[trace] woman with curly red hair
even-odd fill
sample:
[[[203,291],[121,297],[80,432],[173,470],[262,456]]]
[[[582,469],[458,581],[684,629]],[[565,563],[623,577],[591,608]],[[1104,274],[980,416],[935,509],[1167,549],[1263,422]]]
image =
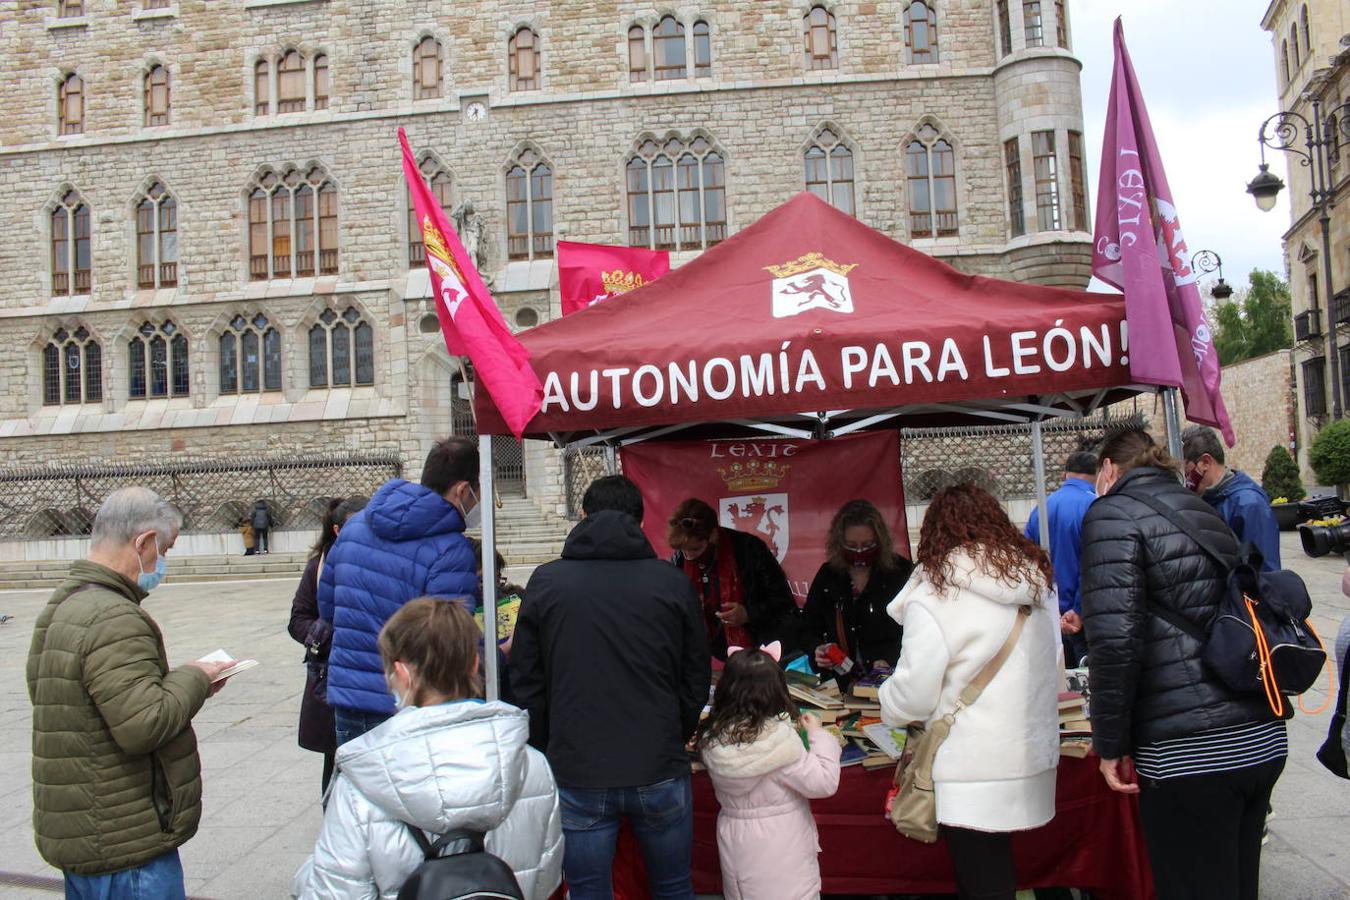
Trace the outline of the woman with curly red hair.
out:
[[[931,503],[921,528],[917,569],[887,610],[904,628],[904,644],[894,676],[883,684],[880,694],[883,720],[891,725],[928,724],[951,715],[953,725],[932,766],[938,820],[952,856],[961,898],[1014,898],[1016,885],[1009,832],[1037,828],[1054,817],[1056,769],[1059,757],[1057,696],[1063,678],[1057,612],[1046,603],[1053,573],[1046,554],[1017,530],[995,498],[980,488],[965,483],[940,492]],[[1011,641],[1011,651],[977,700],[966,706],[959,698],[991,660]]]

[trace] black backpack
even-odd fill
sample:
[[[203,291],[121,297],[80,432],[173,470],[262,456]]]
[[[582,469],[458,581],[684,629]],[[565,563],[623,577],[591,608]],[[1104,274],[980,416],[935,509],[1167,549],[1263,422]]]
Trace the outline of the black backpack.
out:
[[[1232,565],[1173,510],[1154,497],[1130,494],[1165,517],[1222,567],[1226,574],[1226,591],[1219,604],[1218,613],[1208,632],[1175,611],[1149,601],[1149,611],[1191,636],[1202,645],[1202,660],[1233,692],[1264,694],[1276,716],[1285,716],[1284,696],[1301,695],[1313,685],[1325,664],[1327,654],[1320,639],[1307,619],[1313,606],[1305,584],[1297,574],[1287,570],[1261,571],[1262,556],[1249,544],[1236,565]]]
[[[433,845],[421,829],[405,823],[424,855],[424,860],[405,882],[397,894],[398,900],[526,900],[512,870],[503,860],[484,851],[484,834],[467,831],[453,831],[441,836]]]

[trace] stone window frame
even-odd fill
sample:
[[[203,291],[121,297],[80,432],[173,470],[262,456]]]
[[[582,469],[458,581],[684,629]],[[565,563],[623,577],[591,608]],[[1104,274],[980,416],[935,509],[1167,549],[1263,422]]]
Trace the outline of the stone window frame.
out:
[[[927,115],[920,118],[901,140],[898,150],[904,173],[902,177],[906,231],[911,241],[959,241],[961,233],[963,208],[968,208],[964,166],[962,161],[963,151],[962,144],[936,116]],[[936,209],[934,182],[939,176],[933,175],[933,151],[939,142],[945,142],[950,149],[952,157],[953,213],[955,221],[955,228],[939,229],[935,221],[930,221],[929,234],[916,234],[915,216],[923,214],[914,210],[910,182],[921,176],[911,176],[909,169],[909,148],[915,141],[926,146],[927,152],[926,160],[927,172],[925,176],[929,183],[929,209],[927,214],[935,219],[943,212]],[[925,129],[932,129],[934,136],[928,141],[923,136]]]
[[[277,167],[263,164],[250,178],[242,193],[245,256],[244,279],[250,282],[272,281],[293,278],[336,276],[341,272],[342,224],[341,186],[331,174],[332,168],[315,159],[301,164],[287,164]],[[300,232],[296,198],[305,186],[311,187],[314,198],[311,220],[314,258],[308,271],[302,272],[296,238]],[[276,197],[283,189],[290,193],[290,201],[287,205],[287,270],[277,269]],[[268,252],[261,256],[253,253],[253,228],[260,223],[265,227]],[[260,189],[266,194],[266,219],[261,223],[254,221],[253,200]],[[324,191],[331,186],[335,210],[331,216],[323,215]],[[323,221],[329,217],[333,220],[331,244],[324,240]],[[259,269],[259,259],[263,260],[265,271]]]
[[[107,398],[106,381],[108,369],[104,348],[105,341],[96,329],[81,320],[59,322],[45,330],[34,343],[36,360],[32,370],[41,374],[34,381],[39,407],[48,408],[102,404]],[[73,398],[70,378],[75,373],[75,389]],[[55,383],[50,380],[54,373]]]
[[[46,278],[47,295],[51,297],[82,297],[92,295],[94,218],[92,208],[82,191],[69,182],[64,182],[43,207],[42,220],[46,264],[43,268]],[[58,251],[56,244],[58,239],[54,225],[57,212],[67,209],[64,241],[65,273],[58,273],[56,262]],[[77,217],[82,208],[88,233],[83,239],[88,245],[88,267],[82,270],[78,266],[77,227],[80,223]],[[60,274],[64,274],[65,288],[59,286]]]
[[[1068,220],[1062,181],[1065,169],[1060,158],[1061,149],[1067,144],[1067,140],[1061,141],[1058,134],[1059,129],[1052,127],[1032,130],[1029,134],[1031,146],[1032,162],[1033,196],[1035,201],[1037,232],[1069,230]],[[1037,137],[1048,134],[1052,143],[1048,153],[1037,151]],[[1054,170],[1046,178],[1038,168],[1038,160],[1049,160]],[[1042,197],[1049,198],[1050,202],[1042,203]],[[1046,215],[1042,214],[1042,210],[1049,210]],[[1050,218],[1047,224],[1046,216]]]
[[[260,305],[242,305],[222,314],[207,334],[208,360],[211,369],[215,396],[229,398],[268,394],[284,394],[286,387],[286,366],[293,347],[288,347],[288,333],[280,318]],[[243,336],[250,332],[257,336],[258,356],[257,365],[258,387],[249,390],[244,387]],[[275,332],[278,352],[277,379],[275,386],[268,386],[266,367],[266,341],[268,332]],[[234,335],[235,383],[233,389],[227,389],[224,378],[225,372],[224,340],[227,335]],[[265,321],[261,328],[257,323],[259,316]]]
[[[937,0],[906,0],[902,5],[902,16],[906,65],[937,65],[940,61],[940,32],[938,22]],[[927,48],[925,52],[929,58],[915,61],[914,24],[913,13],[915,5],[923,5],[925,13],[924,22],[928,30]]]
[[[380,335],[375,318],[364,304],[353,298],[332,298],[334,302],[319,299],[301,320],[296,330],[296,350],[303,344],[304,351],[303,368],[305,386],[309,390],[347,390],[361,388],[374,388],[379,382],[378,366],[380,350]],[[334,352],[337,343],[334,336],[340,329],[347,333],[347,384],[334,384]],[[370,347],[369,380],[359,380],[360,370],[358,361],[359,339],[358,331],[363,328],[369,337]],[[323,383],[315,381],[314,338],[317,330],[324,338]]]
[[[193,363],[192,336],[167,311],[153,314],[128,323],[115,337],[115,346],[125,352],[125,390],[118,384],[118,395],[130,403],[154,400],[185,399],[192,397]],[[163,341],[165,374],[163,393],[155,393],[151,368],[154,364],[153,343],[156,339]],[[139,348],[139,364],[144,381],[139,395],[133,393],[134,371],[138,363],[138,344]],[[181,391],[177,379],[180,361],[184,381]],[[118,383],[116,375],[113,382]]]
[[[155,175],[145,179],[130,201],[129,238],[134,250],[131,281],[136,290],[174,289],[184,280],[178,243],[181,235],[182,205],[176,193],[168,188],[164,180]],[[162,211],[166,202],[172,204],[173,216],[173,260],[164,260],[165,248],[163,237],[168,230],[163,228]],[[151,200],[155,209],[150,232],[142,232],[141,207],[146,199]],[[141,234],[152,234],[152,260],[147,265],[141,257]],[[149,280],[145,278],[147,266],[151,271]],[[165,265],[173,265],[172,271],[165,269]],[[156,187],[160,193],[155,195]]]
[[[88,110],[88,84],[76,70],[63,70],[58,78],[56,87],[57,103],[56,133],[58,137],[70,137],[84,134]],[[69,113],[72,83],[76,89],[74,93],[78,98],[78,120],[70,120]]]
[[[646,84],[694,82],[713,77],[716,56],[712,16],[704,13],[679,13],[669,8],[628,19],[622,35],[623,65],[629,85]],[[657,78],[656,57],[656,29],[667,20],[672,20],[680,28],[684,52],[683,75]],[[634,32],[640,30],[644,57],[641,77],[634,77],[639,70],[632,68],[632,54],[635,38]],[[699,27],[706,29],[707,51],[706,63],[700,60],[698,52]]]
[[[996,45],[996,56],[1000,60],[1014,53],[1013,39],[1012,10],[1012,0],[995,0],[993,9]]]
[[[1069,205],[1073,212],[1073,228],[1078,231],[1092,233],[1094,229],[1088,197],[1086,167],[1086,146],[1084,132],[1070,128],[1066,132],[1065,153],[1068,160],[1067,175],[1069,179]]]
[[[1041,47],[1045,45],[1045,3],[1049,0],[1021,0],[1022,17],[1023,21],[1024,48]],[[1035,24],[1031,25],[1032,19],[1028,14],[1033,8],[1035,12]]]
[[[840,183],[848,181],[851,209],[843,211],[861,220],[859,187],[860,155],[857,141],[834,121],[826,120],[813,129],[808,138],[799,148],[799,156],[803,163],[804,189],[815,193],[836,208],[841,209],[834,204],[833,191],[835,184],[832,156],[835,149],[841,148],[847,151],[851,178],[840,179]],[[807,159],[814,147],[826,151],[826,182],[810,182]],[[813,184],[824,184],[830,196],[822,196],[811,188]],[[827,133],[834,136],[832,141],[825,137]]]
[[[434,150],[425,149],[415,154],[419,170],[426,177],[434,195],[437,189],[436,179],[444,176],[448,197],[442,200],[442,209],[448,220],[454,208],[457,195],[458,179],[452,170]],[[415,211],[408,186],[404,177],[403,199],[405,210],[402,218],[406,229],[407,262],[409,270],[426,267],[425,251],[414,218]]]
[[[648,130],[639,134],[623,157],[620,172],[624,206],[624,228],[627,246],[655,249],[702,251],[718,244],[730,234],[730,214],[727,200],[730,159],[722,144],[705,129],[697,128],[685,133],[672,129],[660,135]],[[681,194],[690,193],[691,189],[680,185],[682,162],[687,155],[695,160],[698,177],[698,241],[685,241],[681,230],[696,227],[694,222],[685,223],[681,217]],[[705,167],[711,157],[715,157],[714,164],[721,164],[721,182],[711,187],[721,192],[722,221],[708,218],[708,188]],[[634,225],[634,190],[632,174],[638,171],[646,173],[643,180],[648,222],[646,226]],[[657,226],[656,221],[657,193],[672,195],[674,222],[667,226]],[[663,158],[670,162],[670,192],[656,189],[652,175],[657,160]],[[668,243],[659,239],[658,228],[672,229],[673,241]],[[645,229],[645,239],[640,243],[635,242],[639,228]],[[633,168],[636,160],[644,160],[644,167]]]
[[[413,102],[435,101],[445,99],[448,95],[448,54],[445,41],[430,29],[420,31],[412,44],[411,53],[411,93]],[[422,73],[423,47],[429,40],[434,45],[436,68],[435,93],[423,93],[427,88],[421,77]]]
[[[557,232],[554,206],[557,196],[557,168],[549,157],[532,141],[523,141],[514,148],[502,170],[502,187],[505,204],[505,258],[510,261],[519,261],[554,258]],[[549,179],[548,215],[549,227],[547,233],[536,226],[535,217],[536,196],[535,171],[541,167],[546,167]],[[526,206],[526,230],[521,232],[512,231],[511,208],[523,202]],[[526,193],[523,200],[512,198],[512,185],[517,168],[523,171]],[[524,252],[519,249],[522,238],[526,241]]]
[[[1309,25],[1308,7],[1305,2],[1301,7],[1299,18],[1299,26],[1304,52],[1304,56],[1311,56],[1310,34]]]
[[[57,18],[67,19],[72,18],[82,18],[88,16],[88,11],[86,8],[89,4],[88,0],[56,0],[55,4]]]
[[[839,71],[840,65],[838,14],[833,8],[833,4],[821,3],[813,3],[801,18],[803,31],[803,64],[806,71],[811,72]],[[826,29],[830,52],[828,56],[822,56],[817,53],[812,38],[812,32],[816,26],[811,20],[818,9],[826,16],[825,22],[819,26]],[[824,59],[826,63],[817,65],[816,61]]]
[[[1289,32],[1290,44],[1292,51],[1292,71],[1296,73],[1301,70],[1303,64],[1306,60],[1306,54],[1301,52],[1297,28],[1297,23],[1291,21],[1289,27]]]
[[[331,78],[332,74],[332,55],[325,46],[298,42],[284,44],[280,47],[252,52],[247,59],[247,71],[250,84],[247,94],[252,99],[252,118],[291,116],[325,111],[332,102]],[[300,108],[281,110],[280,65],[292,52],[298,54],[302,65],[300,72],[304,87],[303,104]],[[318,74],[316,62],[323,60],[329,83],[329,94],[322,98],[318,96]],[[265,82],[267,94],[266,99],[260,98],[260,82]],[[295,98],[287,103],[296,103]]]
[[[159,128],[171,126],[172,121],[172,90],[174,78],[171,67],[166,63],[158,59],[148,60],[141,70],[141,90],[143,115],[141,124],[142,128]],[[156,72],[163,72],[164,109],[161,121],[154,121],[158,116],[153,110],[153,96],[154,86],[152,80]]]
[[[1055,16],[1056,47],[1071,51],[1071,37],[1068,18],[1068,0],[1054,0],[1053,4]]]
[[[509,93],[529,93],[544,90],[544,71],[543,36],[540,29],[528,21],[515,24],[509,31],[506,48],[507,64],[507,88]],[[529,32],[533,40],[531,47],[533,51],[533,75],[530,86],[526,87],[521,86],[521,79],[517,72],[519,64],[519,57],[522,51],[518,42],[523,32]]]
[[[1010,239],[1020,238],[1028,233],[1028,219],[1026,212],[1025,174],[1028,169],[1023,165],[1021,136],[1019,132],[1007,138],[1001,144],[1002,167],[1007,201],[1008,232]]]

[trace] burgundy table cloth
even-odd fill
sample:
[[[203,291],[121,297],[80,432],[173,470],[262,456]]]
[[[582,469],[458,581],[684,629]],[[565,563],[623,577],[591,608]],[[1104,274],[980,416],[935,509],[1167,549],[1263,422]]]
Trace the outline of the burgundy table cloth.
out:
[[[1070,886],[1090,890],[1099,900],[1151,900],[1155,895],[1135,798],[1110,791],[1099,773],[1095,756],[1084,759],[1062,758],[1058,770],[1055,820],[1042,828],[1013,835],[1019,888]],[[869,772],[853,766],[843,770],[837,795],[811,804],[820,834],[823,892],[853,894],[915,893],[955,893],[955,884],[948,852],[943,841],[929,846],[900,836],[881,812],[893,773],[891,769]],[[721,878],[716,839],[717,800],[706,772],[694,775],[694,819],[693,880],[697,893],[721,893]],[[615,896],[620,900],[648,900],[645,868],[635,839],[626,824],[620,836],[614,871]]]

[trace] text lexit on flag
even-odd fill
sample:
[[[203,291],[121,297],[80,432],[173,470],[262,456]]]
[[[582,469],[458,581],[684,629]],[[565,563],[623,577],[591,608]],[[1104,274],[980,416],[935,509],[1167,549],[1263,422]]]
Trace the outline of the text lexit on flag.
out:
[[[1130,369],[1132,378],[1143,383],[1181,387],[1188,419],[1220,428],[1230,447],[1236,440],[1220,391],[1220,365],[1206,318],[1190,257],[1142,95],[1125,43],[1120,18],[1116,19],[1114,36],[1115,60],[1104,138],[1099,183],[1101,192],[1094,237],[1093,274],[1123,292],[1131,344]]]
[[[467,356],[473,364],[477,382],[487,390],[510,431],[518,438],[540,408],[543,395],[541,382],[529,364],[529,354],[509,330],[484,283],[417,166],[404,130],[400,127],[398,135],[402,151],[403,168],[422,235],[438,319],[450,354]]]

